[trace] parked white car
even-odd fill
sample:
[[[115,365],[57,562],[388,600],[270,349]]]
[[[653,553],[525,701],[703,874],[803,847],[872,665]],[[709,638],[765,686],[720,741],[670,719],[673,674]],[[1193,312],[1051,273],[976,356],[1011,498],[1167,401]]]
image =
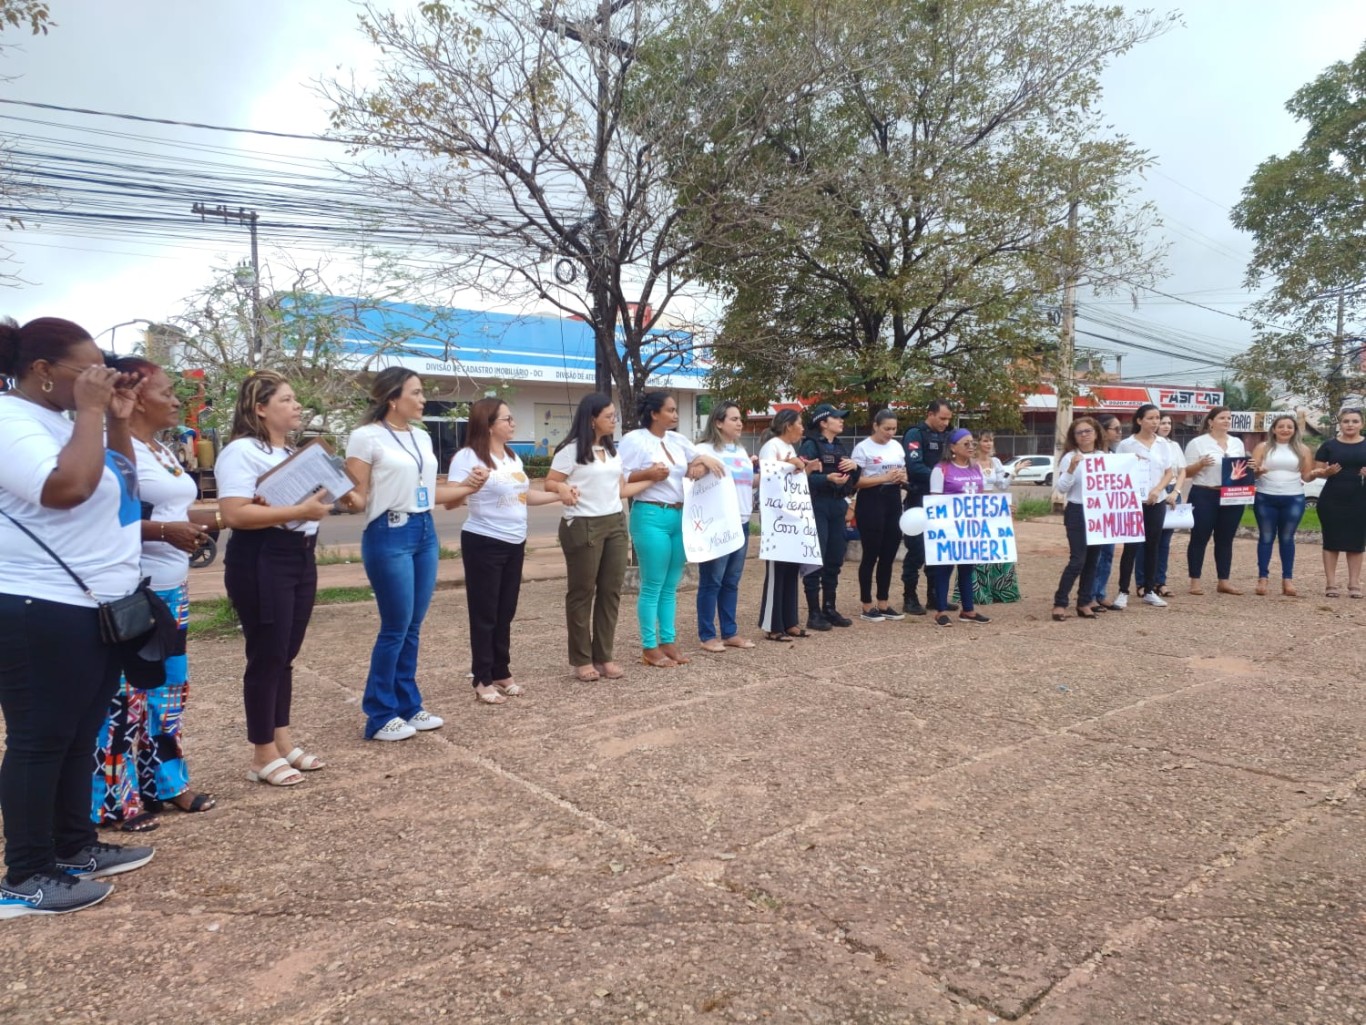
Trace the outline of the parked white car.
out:
[[[1053,457],[1048,455],[1028,455],[1017,458],[1008,468],[1012,475],[1012,484],[1033,484],[1047,486],[1053,485],[1055,469]]]
[[[1323,489],[1325,482],[1324,478],[1318,478],[1304,484],[1304,493],[1309,504],[1316,504]]]

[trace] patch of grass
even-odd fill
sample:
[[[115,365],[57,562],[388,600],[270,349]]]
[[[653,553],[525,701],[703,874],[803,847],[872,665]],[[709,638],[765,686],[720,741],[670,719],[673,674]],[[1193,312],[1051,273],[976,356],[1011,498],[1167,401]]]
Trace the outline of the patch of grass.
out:
[[[363,586],[353,587],[335,587],[319,589],[315,600],[315,605],[328,605],[345,604],[369,601],[373,600],[374,594],[371,588]]]
[[[320,566],[357,563],[361,562],[359,553],[344,552],[338,548],[330,548],[320,544],[315,550],[315,563]]]
[[[439,560],[445,560],[460,558],[460,549],[447,548],[444,544],[439,546]]]
[[[1316,506],[1307,506],[1305,512],[1298,529],[1304,531],[1321,532],[1322,526]],[[1239,525],[1254,531],[1258,529],[1253,508],[1250,504],[1245,509]]]
[[[1033,498],[1028,497],[1016,499],[1013,510],[1013,519],[1018,520],[1029,520],[1051,514],[1052,510],[1051,500],[1046,498]]]
[[[238,628],[238,619],[229,599],[224,596],[210,599],[191,602],[189,612],[188,637],[224,637],[234,635]]]

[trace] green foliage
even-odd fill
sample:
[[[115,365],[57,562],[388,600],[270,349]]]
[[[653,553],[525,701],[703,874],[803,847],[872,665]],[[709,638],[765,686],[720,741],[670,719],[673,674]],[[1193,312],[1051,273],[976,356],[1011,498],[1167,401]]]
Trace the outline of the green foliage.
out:
[[[1223,377],[1216,386],[1224,391],[1224,404],[1234,411],[1268,411],[1281,408],[1277,396],[1271,388],[1269,382],[1254,377],[1235,379]]]

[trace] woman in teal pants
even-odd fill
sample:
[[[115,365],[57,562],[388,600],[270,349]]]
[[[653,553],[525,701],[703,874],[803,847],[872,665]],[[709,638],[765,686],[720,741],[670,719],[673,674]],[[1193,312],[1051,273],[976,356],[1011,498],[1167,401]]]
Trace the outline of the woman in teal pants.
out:
[[[686,563],[682,535],[683,477],[699,478],[709,471],[723,477],[726,471],[720,462],[697,452],[691,441],[675,431],[679,421],[676,401],[668,392],[654,391],[643,394],[638,401],[639,428],[625,435],[618,449],[627,483],[653,482],[632,501],[629,527],[638,562],[639,586],[637,609],[642,645],[642,663],[661,669],[685,664],[691,660],[676,647],[676,591]]]

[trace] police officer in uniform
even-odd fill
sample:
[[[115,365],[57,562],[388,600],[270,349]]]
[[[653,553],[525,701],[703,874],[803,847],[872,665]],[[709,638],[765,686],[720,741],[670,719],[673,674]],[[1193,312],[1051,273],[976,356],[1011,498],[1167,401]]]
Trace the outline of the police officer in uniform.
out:
[[[930,491],[931,473],[937,463],[947,456],[949,435],[953,419],[953,409],[943,398],[929,402],[925,420],[907,430],[903,437],[908,481],[904,508],[922,507],[924,498]],[[918,596],[919,579],[925,562],[924,535],[905,535],[906,554],[902,566],[903,598],[903,612],[922,617],[927,613]],[[950,603],[949,612],[959,607]],[[929,583],[927,575],[927,599]]]
[[[848,627],[853,622],[838,611],[836,601],[839,576],[846,554],[846,516],[848,508],[847,497],[855,492],[859,475],[858,468],[839,439],[848,411],[837,409],[829,403],[822,403],[813,409],[810,429],[799,445],[797,454],[810,461],[819,461],[821,467],[809,475],[809,485],[822,555],[823,568],[805,575],[804,584],[809,613],[807,629],[827,631],[833,626]]]

